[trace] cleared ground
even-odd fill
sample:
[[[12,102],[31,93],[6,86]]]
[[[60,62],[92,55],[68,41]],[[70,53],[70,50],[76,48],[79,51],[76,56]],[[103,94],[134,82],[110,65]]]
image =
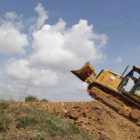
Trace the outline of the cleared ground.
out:
[[[140,127],[134,124],[130,121],[118,114],[106,106],[101,103],[96,101],[92,101],[92,102],[73,102],[53,103],[43,103],[37,102],[39,103],[33,103],[33,104],[38,107],[36,108],[48,110],[49,112],[54,113],[67,120],[72,122],[83,129],[87,131],[88,133],[93,135],[95,140],[139,140],[140,138]]]

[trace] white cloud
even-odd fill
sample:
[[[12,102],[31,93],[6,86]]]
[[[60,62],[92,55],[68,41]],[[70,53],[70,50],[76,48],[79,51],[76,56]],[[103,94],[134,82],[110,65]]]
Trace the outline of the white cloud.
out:
[[[103,48],[107,42],[107,36],[104,34],[97,34],[94,30],[93,25],[89,25],[87,20],[79,20],[79,22],[71,27],[67,28],[64,20],[60,18],[58,22],[54,25],[45,24],[45,20],[48,19],[47,13],[41,4],[38,4],[34,11],[38,13],[38,18],[32,18],[35,22],[27,30],[32,32],[25,34],[21,33],[22,21],[19,17],[16,16],[16,13],[7,13],[7,21],[4,21],[0,27],[0,53],[24,53],[24,47],[31,43],[31,48],[27,48],[28,53],[24,57],[24,59],[20,58],[13,59],[6,64],[6,75],[11,81],[7,83],[12,87],[9,88],[9,93],[14,90],[16,94],[20,93],[24,93],[24,88],[29,78],[31,80],[31,84],[32,90],[30,93],[35,95],[39,95],[39,97],[44,97],[44,91],[50,99],[54,101],[65,100],[69,101],[74,99],[76,101],[77,99],[82,100],[86,99],[91,100],[86,93],[86,89],[87,85],[83,83],[70,74],[70,70],[77,69],[82,67],[86,61],[91,61],[93,62],[104,59],[105,55],[102,51],[102,47]],[[28,43],[27,36],[30,39]],[[59,95],[59,97],[56,96]]]
[[[14,12],[7,12],[5,15],[6,18],[11,20],[18,19],[19,18],[17,14]]]
[[[78,83],[77,89],[81,91],[86,91],[87,89],[87,85],[88,87],[87,83],[83,82],[82,81],[79,85]]]
[[[55,72],[51,70],[47,69],[48,70],[40,69],[42,70],[33,69],[33,84],[36,86],[53,86],[57,84],[58,84],[58,76],[57,72]]]
[[[39,3],[35,8],[34,10],[36,10],[34,11],[38,13],[38,18],[36,20],[36,24],[30,27],[30,31],[31,29],[32,31],[40,29],[44,24],[46,19],[48,19],[49,18],[46,11],[45,10],[41,3]]]
[[[21,21],[15,22],[16,23],[8,21],[3,21],[1,25],[0,26],[0,53],[6,54],[17,53],[22,54],[26,51],[24,51],[24,47],[28,45],[27,35],[20,32],[20,29],[22,25]],[[13,17],[11,15],[11,19],[12,18],[14,18],[14,14]]]
[[[75,25],[68,29],[65,27],[66,23],[61,18],[57,24],[53,26],[47,24],[45,25],[39,30],[33,33],[33,41],[32,46],[34,50],[34,52],[30,57],[30,61],[32,65],[42,66],[46,66],[56,70],[64,71],[65,70],[69,71],[68,70],[82,66],[86,61],[95,61],[103,58],[105,56],[100,52],[100,48],[101,46],[105,45],[107,40],[107,36],[103,34],[104,35],[99,35],[94,33],[93,30],[93,26],[88,24],[86,20],[81,20]],[[99,46],[99,49],[97,44],[97,46],[96,47],[96,43],[97,41],[100,47]]]
[[[117,64],[118,63],[121,63],[123,61],[122,57],[118,56],[116,59]]]
[[[29,68],[29,64],[27,60],[21,59],[23,60],[17,60],[13,62],[9,62],[6,66],[6,70],[8,75],[9,76],[14,79],[16,80],[17,79],[25,79],[26,80],[31,77],[31,72]]]
[[[23,15],[21,14],[22,15],[17,15],[16,12],[15,12],[9,11],[11,12],[7,12],[5,15],[6,19],[1,21],[3,22],[1,23],[6,24],[10,24],[14,26],[14,28],[16,28],[19,32],[21,28],[22,29],[24,27],[22,21]]]
[[[30,68],[30,65],[28,61],[23,59],[19,60],[18,60],[8,63],[6,67],[7,75],[14,80],[26,80],[31,79],[33,85],[36,86],[51,86],[56,85],[58,81],[58,77],[57,73],[51,70],[47,69],[48,70],[40,69],[40,70],[36,68]]]
[[[52,27],[53,30],[56,31],[63,33],[64,33],[65,29],[64,31],[66,24],[66,23],[61,17],[58,22],[54,25]]]

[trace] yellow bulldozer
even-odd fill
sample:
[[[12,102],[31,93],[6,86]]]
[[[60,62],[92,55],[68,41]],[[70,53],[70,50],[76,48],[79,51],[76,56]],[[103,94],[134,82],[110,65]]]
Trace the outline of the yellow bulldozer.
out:
[[[128,65],[122,74],[119,73],[111,70],[102,70],[97,76],[94,67],[88,62],[81,68],[82,69],[70,71],[84,82],[88,84],[87,90],[89,95],[93,98],[103,103],[118,113],[129,119],[137,124],[140,124],[140,67],[134,66],[124,77],[124,74],[128,68]]]

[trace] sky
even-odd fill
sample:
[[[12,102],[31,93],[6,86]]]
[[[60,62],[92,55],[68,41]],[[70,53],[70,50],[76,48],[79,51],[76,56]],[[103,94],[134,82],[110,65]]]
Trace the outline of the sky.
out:
[[[46,98],[50,101],[60,102],[61,101],[90,101],[92,100],[87,93],[86,89],[87,85],[74,76],[70,71],[73,70],[79,69],[88,61],[94,66],[97,73],[98,73],[103,69],[112,69],[121,73],[127,65],[129,65],[129,71],[133,65],[140,66],[139,62],[140,56],[140,2],[139,0],[94,0],[73,0],[69,1],[63,0],[56,1],[56,0],[14,0],[10,1],[6,0],[0,0],[0,94],[1,98],[5,98],[19,100],[24,100],[25,96],[30,95],[36,96],[39,98]]]

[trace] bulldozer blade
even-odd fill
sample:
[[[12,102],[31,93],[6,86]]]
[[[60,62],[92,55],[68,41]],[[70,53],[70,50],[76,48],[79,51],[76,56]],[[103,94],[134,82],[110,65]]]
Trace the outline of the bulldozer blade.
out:
[[[94,67],[92,66],[91,65],[89,62],[86,62],[84,66],[80,69],[78,70],[76,70],[70,71],[75,75],[81,80],[84,82],[86,82],[86,79],[92,75],[94,78],[96,74]]]

